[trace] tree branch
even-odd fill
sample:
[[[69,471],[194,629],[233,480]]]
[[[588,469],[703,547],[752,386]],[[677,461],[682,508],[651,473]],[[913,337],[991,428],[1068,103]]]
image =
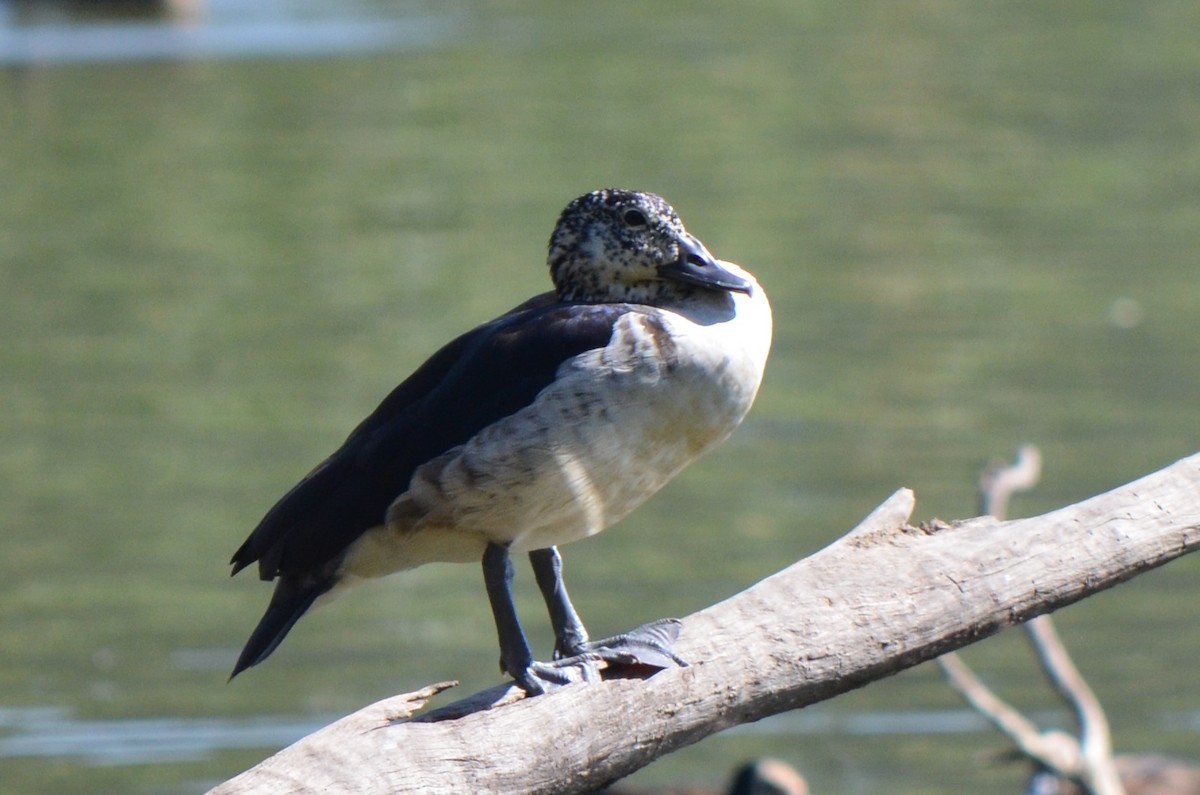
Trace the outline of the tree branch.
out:
[[[1003,523],[990,518],[908,527],[914,497],[907,489],[897,492],[851,532],[828,547],[722,602],[685,618],[677,650],[692,666],[662,671],[644,680],[622,679],[569,687],[546,696],[521,700],[511,687],[498,687],[417,719],[407,719],[429,691],[384,701],[321,730],[211,791],[216,794],[345,792],[352,793],[413,792],[582,793],[630,773],[658,757],[732,726],[825,700],[1105,589],[1200,547],[1200,458],[1199,454],[1109,493],[1042,516]]]
[[[1024,629],[1043,670],[1059,694],[1074,709],[1080,740],[1059,731],[1041,732],[1038,727],[993,693],[953,651],[937,660],[949,682],[971,705],[1017,745],[1020,751],[1046,771],[1068,780],[1080,782],[1090,795],[1126,795],[1113,753],[1110,728],[1102,706],[1073,661],[1061,640],[1051,615],[1042,615],[1025,622]],[[1035,445],[1023,445],[1011,465],[997,463],[985,468],[979,483],[982,512],[998,519],[1006,519],[1008,502],[1013,494],[1034,488],[1041,476],[1041,452]]]
[[[1083,762],[1079,742],[1064,732],[1055,731],[1043,732],[1032,722],[988,688],[956,653],[951,652],[944,655],[937,660],[950,685],[979,713],[1016,744],[1021,753],[1038,764],[1068,779],[1077,779],[1082,776]]]
[[[1041,616],[1026,623],[1025,629],[1044,671],[1060,695],[1074,710],[1079,731],[1082,765],[1078,777],[1089,793],[1096,795],[1126,795],[1115,764],[1108,721],[1100,702],[1074,663],[1062,642],[1050,616]]]

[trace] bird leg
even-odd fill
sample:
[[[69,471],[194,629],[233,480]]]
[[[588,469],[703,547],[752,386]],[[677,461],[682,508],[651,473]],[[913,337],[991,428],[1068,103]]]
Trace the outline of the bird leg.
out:
[[[581,681],[599,681],[598,663],[602,658],[597,654],[583,653],[545,663],[535,661],[519,621],[512,595],[513,566],[506,546],[488,543],[482,561],[485,585],[495,621],[500,647],[500,666],[502,671],[510,674],[529,695],[538,695],[568,684]]]
[[[556,640],[554,652],[555,659],[568,657],[578,653],[589,641],[588,633],[569,599],[562,576],[562,558],[554,546],[548,548],[531,551],[529,557],[536,580],[546,604]]]
[[[643,665],[658,668],[677,666],[686,667],[687,663],[674,652],[672,647],[681,629],[681,621],[671,618],[654,621],[625,633],[597,641],[589,641],[587,632],[571,602],[562,577],[562,558],[554,546],[529,552],[529,557],[537,582],[545,601],[556,638],[555,659],[565,661],[579,656],[596,655],[607,663],[615,665]]]

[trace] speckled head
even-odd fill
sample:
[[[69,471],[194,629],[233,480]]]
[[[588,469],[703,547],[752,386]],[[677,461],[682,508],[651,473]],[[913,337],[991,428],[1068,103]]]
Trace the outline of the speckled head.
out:
[[[548,261],[557,293],[562,300],[647,303],[655,304],[685,296],[697,290],[748,291],[749,283],[720,267],[701,242],[687,232],[673,208],[663,198],[651,193],[604,188],[582,196],[567,204],[550,239]]]

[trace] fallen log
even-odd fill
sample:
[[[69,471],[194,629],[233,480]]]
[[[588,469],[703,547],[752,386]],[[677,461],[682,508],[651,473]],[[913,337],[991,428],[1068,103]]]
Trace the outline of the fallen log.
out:
[[[530,699],[513,686],[496,687],[420,716],[415,713],[447,683],[379,702],[316,732],[212,790],[212,795],[259,793],[582,793],[627,775],[659,757],[732,726],[815,703],[892,674],[1103,590],[1200,547],[1200,457],[1199,453],[1144,478],[1082,502],[1036,517],[1000,522],[991,517],[909,526],[915,498],[908,489],[896,492],[850,532],[826,548],[722,602],[685,618],[677,650],[691,666],[664,670],[644,678],[610,678]]]

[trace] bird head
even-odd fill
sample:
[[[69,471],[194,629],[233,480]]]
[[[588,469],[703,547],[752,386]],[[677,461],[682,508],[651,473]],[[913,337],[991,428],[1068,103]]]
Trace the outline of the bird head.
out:
[[[572,201],[562,212],[550,240],[548,261],[558,296],[564,300],[661,304],[700,290],[750,292],[751,282],[721,267],[701,242],[687,231],[675,211],[664,199],[652,193],[608,189],[591,192]]]

